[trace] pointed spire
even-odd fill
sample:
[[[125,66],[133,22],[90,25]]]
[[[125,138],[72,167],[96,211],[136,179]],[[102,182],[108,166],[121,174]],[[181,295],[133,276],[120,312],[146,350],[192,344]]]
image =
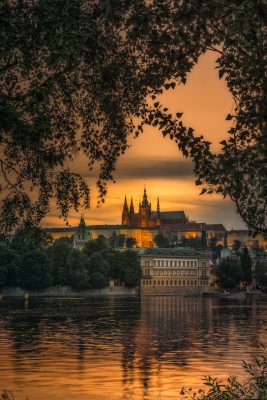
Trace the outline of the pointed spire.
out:
[[[130,214],[134,214],[134,209],[133,200],[131,196],[130,210]]]
[[[128,225],[129,223],[129,210],[126,196],[125,194],[124,207],[123,205],[122,218],[122,225]]]
[[[84,230],[86,227],[84,216],[85,215],[81,214],[79,226],[79,230]]]
[[[147,200],[146,187],[145,185],[144,188],[143,200]]]
[[[144,185],[144,192],[143,197],[142,206],[147,207],[148,205],[147,195],[146,191],[146,187]]]
[[[157,205],[157,211],[159,214],[160,210],[160,205],[159,198],[158,196]]]

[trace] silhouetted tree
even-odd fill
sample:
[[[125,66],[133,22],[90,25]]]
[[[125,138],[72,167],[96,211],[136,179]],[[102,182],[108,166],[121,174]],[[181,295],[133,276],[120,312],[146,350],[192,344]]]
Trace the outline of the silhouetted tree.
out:
[[[241,270],[241,279],[248,284],[251,284],[252,282],[252,261],[247,247],[244,247],[244,248],[240,256]]]
[[[126,247],[129,249],[134,247],[135,245],[136,247],[136,239],[132,238],[133,237],[128,237],[126,240]]]
[[[47,249],[47,254],[51,261],[51,265],[53,280],[53,285],[69,285],[69,267],[68,260],[71,255],[73,251],[72,244],[72,240],[68,238],[61,238],[54,241],[53,245]]]
[[[119,234],[117,238],[117,247],[119,248],[123,248],[125,244],[126,238],[127,237],[123,234]]]
[[[134,287],[140,285],[141,273],[140,261],[136,252],[129,250],[127,250],[121,254],[120,262],[121,264],[121,269],[122,273],[121,277],[126,287]]]
[[[74,289],[81,290],[90,288],[89,265],[90,259],[82,252],[78,250],[74,249],[69,255],[67,261],[68,269],[68,273],[69,279],[68,284],[74,288]]]
[[[49,210],[49,200],[54,196],[60,214],[66,219],[72,206],[77,210],[80,205],[89,206],[89,190],[85,180],[66,166],[76,153],[86,154],[90,169],[95,161],[100,165],[98,184],[101,202],[106,193],[106,180],[113,180],[113,174],[118,157],[125,152],[131,135],[141,135],[146,124],[158,127],[164,136],[174,140],[184,156],[190,158],[194,164],[197,185],[203,185],[202,193],[218,193],[234,202],[241,217],[253,231],[266,231],[266,143],[264,139],[266,125],[265,70],[266,66],[263,51],[265,44],[264,30],[266,17],[264,0],[233,1],[229,2],[191,0],[177,3],[169,0],[151,2],[131,0],[122,2],[74,0],[70,2],[41,0],[29,2],[2,0],[0,4],[1,23],[0,74],[0,129],[1,149],[0,166],[5,182],[1,200],[0,233],[6,234],[29,219],[38,224]],[[234,111],[225,118],[234,121],[218,153],[214,153],[208,141],[183,124],[180,109],[174,117],[165,106],[160,104],[158,96],[180,84],[185,84],[189,73],[208,49],[219,54],[216,63],[219,78],[224,77],[227,86],[235,101]]]
[[[237,287],[242,277],[242,273],[240,264],[239,260],[230,258],[229,257],[227,258],[223,258],[220,262],[217,269],[217,273],[218,281],[219,285],[223,288],[232,289]]]
[[[109,264],[103,257],[100,253],[95,253],[90,256],[90,257],[88,261],[88,267],[89,283],[91,288],[102,288],[108,286],[109,280],[110,265]]]
[[[154,239],[154,243],[155,243],[157,247],[162,248],[169,248],[170,246],[169,240],[161,234],[156,234],[158,235],[155,235]]]
[[[240,248],[241,248],[242,242],[240,240],[236,239],[235,239],[233,243],[232,248],[235,252],[239,252]]]
[[[29,251],[21,255],[18,260],[18,267],[19,283],[22,288],[27,289],[41,289],[50,286],[52,282],[51,263],[45,252],[42,250],[32,250],[34,251]]]

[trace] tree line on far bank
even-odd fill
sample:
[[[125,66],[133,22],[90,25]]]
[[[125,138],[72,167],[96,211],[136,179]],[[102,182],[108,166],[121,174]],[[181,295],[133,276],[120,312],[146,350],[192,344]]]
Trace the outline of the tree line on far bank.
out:
[[[253,281],[259,288],[267,286],[267,267],[266,263],[262,262],[261,260],[257,260],[254,269],[248,248],[244,246],[243,250],[239,248],[234,255],[227,257],[221,259],[217,267],[216,276],[217,274],[217,282],[221,288],[228,289],[233,289],[239,286],[245,287],[251,285]]]
[[[107,287],[111,278],[130,288],[139,285],[141,274],[140,262],[136,253],[131,250],[119,251],[111,247],[105,238],[101,236],[94,240],[88,241],[82,251],[73,248],[72,239],[68,238],[61,238],[52,242],[51,238],[43,230],[37,229],[35,231],[29,230],[25,230],[17,232],[11,242],[0,245],[0,287],[21,287],[26,290],[33,289],[42,289],[54,285],[64,286],[68,285],[77,290],[95,289]]]

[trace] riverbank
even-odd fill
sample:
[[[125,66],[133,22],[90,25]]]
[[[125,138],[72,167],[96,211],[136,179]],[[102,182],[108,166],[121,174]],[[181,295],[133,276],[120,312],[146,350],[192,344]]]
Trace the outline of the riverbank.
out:
[[[124,286],[111,286],[100,289],[93,289],[89,290],[77,291],[73,290],[70,286],[52,286],[47,288],[39,290],[30,290],[26,292],[28,297],[86,297],[109,296],[139,296],[139,287],[132,288],[128,288]],[[19,287],[12,288],[8,287],[1,290],[1,294],[3,298],[10,297],[25,297],[25,290]]]

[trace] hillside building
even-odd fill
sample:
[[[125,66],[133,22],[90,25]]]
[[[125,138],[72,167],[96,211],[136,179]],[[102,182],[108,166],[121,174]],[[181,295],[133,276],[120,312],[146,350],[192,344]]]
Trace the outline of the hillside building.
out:
[[[210,274],[212,263],[210,252],[197,251],[192,249],[184,248],[168,249],[154,248],[152,249],[144,249],[139,252],[141,261],[142,275],[140,290],[142,295],[167,294],[171,295],[174,294],[193,294],[197,295],[207,291],[210,286]]]

